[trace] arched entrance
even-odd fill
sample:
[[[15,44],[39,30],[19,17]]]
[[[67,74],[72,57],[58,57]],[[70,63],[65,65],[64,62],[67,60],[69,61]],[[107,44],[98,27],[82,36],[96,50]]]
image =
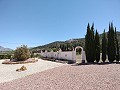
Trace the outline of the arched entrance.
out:
[[[77,46],[75,49],[76,57],[76,63],[81,63],[82,61],[82,56],[83,48],[81,46]]]

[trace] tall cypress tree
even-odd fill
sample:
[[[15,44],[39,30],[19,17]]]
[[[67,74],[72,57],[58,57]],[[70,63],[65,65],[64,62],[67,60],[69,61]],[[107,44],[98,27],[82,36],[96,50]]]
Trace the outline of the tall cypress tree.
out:
[[[94,62],[95,58],[95,47],[94,34],[94,23],[90,29],[90,26],[88,22],[86,37],[85,35],[85,46],[86,58],[87,62]]]
[[[96,54],[95,47],[95,41],[94,28],[94,22],[91,27],[91,38],[90,36],[91,40],[91,47],[90,45],[91,49],[91,59],[93,63],[95,60],[95,52]]]
[[[108,58],[109,62],[113,62],[115,59],[116,53],[115,42],[115,38],[114,34],[115,36],[113,25],[113,23],[109,24],[108,38],[108,44],[107,48]]]
[[[116,61],[119,61],[119,46],[117,37],[116,28],[115,26],[115,39],[116,51]]]
[[[95,56],[96,62],[99,62],[100,60],[100,40],[99,35],[96,29],[95,38]]]
[[[85,48],[86,58],[87,62],[90,62],[90,57],[89,53],[91,52],[89,52],[90,46],[89,48],[90,38],[89,40],[90,34],[90,26],[88,22],[87,28],[87,32],[85,36]]]
[[[88,23],[86,36],[85,37],[85,46],[86,58],[87,62],[92,62],[91,57],[91,31],[89,23]]]
[[[105,33],[105,29],[102,37],[102,60],[104,63],[106,59],[107,49],[107,38]]]

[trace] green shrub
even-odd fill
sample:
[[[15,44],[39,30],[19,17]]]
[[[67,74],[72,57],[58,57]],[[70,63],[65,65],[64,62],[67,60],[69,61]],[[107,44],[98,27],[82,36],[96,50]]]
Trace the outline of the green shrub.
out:
[[[1,56],[0,54],[0,59],[11,59],[12,55],[8,54],[2,54]]]
[[[27,47],[28,46],[23,45],[22,46],[16,49],[14,53],[14,59],[16,59],[18,61],[23,61],[27,60],[30,56],[30,53]]]
[[[34,53],[32,51],[30,54],[31,59],[32,58],[34,58]]]

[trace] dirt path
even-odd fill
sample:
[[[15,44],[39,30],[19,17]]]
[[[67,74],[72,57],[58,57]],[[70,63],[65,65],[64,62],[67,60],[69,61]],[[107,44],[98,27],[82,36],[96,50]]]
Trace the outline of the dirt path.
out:
[[[110,64],[106,65],[86,65],[76,66],[66,65],[62,66],[52,69],[47,70],[39,73],[28,76],[24,78],[18,79],[11,82],[3,83],[0,84],[0,90],[120,90],[120,65],[118,64]]]

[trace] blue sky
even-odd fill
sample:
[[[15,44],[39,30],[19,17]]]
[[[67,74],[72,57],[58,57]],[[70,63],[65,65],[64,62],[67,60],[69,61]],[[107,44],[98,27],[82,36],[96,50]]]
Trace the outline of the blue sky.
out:
[[[117,27],[117,31],[120,31],[120,0],[0,0],[0,46],[2,46],[14,49],[19,46],[23,44],[28,45],[28,47],[32,47],[46,44],[55,41],[61,41],[70,39],[75,38],[82,38],[84,37],[86,33],[86,29],[88,22],[91,24],[94,22],[95,26],[95,29],[97,29],[99,33],[102,33],[105,28],[107,32],[108,30],[108,26],[109,22],[113,22],[115,27]]]

